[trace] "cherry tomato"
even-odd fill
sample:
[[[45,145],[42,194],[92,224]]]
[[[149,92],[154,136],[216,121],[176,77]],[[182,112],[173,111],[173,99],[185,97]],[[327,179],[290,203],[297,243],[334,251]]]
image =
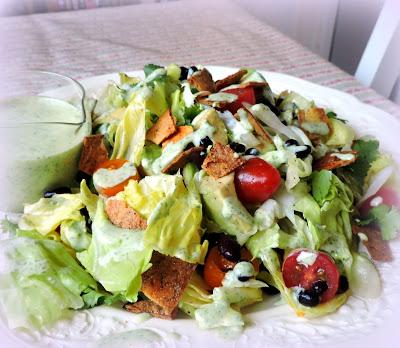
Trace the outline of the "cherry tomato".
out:
[[[124,190],[125,187],[131,179],[135,180],[139,180],[140,178],[139,174],[137,172],[137,174],[112,187],[106,188],[98,188],[99,192],[104,195],[109,197],[114,196],[118,193]],[[111,160],[108,160],[102,163],[98,166],[96,170],[101,169],[101,168],[111,170],[115,170],[121,167],[126,163],[128,162],[127,160],[119,159],[115,159]]]
[[[244,203],[255,204],[261,204],[274,194],[281,182],[280,172],[274,167],[260,158],[254,157],[249,160],[235,171],[235,176],[234,180],[236,192],[240,201]]]
[[[328,254],[305,249],[296,249],[289,254],[284,261],[282,269],[283,277],[286,287],[290,288],[292,287],[299,286],[307,290],[310,290],[315,282],[319,280],[327,281],[328,289],[321,294],[321,303],[327,302],[335,296],[337,292],[339,284],[340,273],[333,259]],[[308,252],[317,254],[315,261],[312,265],[306,265],[297,261],[297,258],[301,252]]]
[[[225,258],[218,250],[218,246],[213,246],[209,251],[206,260],[204,268],[204,272],[203,276],[206,283],[213,288],[216,287],[220,287],[225,276],[226,272],[233,269],[237,262],[230,261]],[[251,261],[252,255],[247,249],[243,248],[241,250],[241,260],[250,261],[252,262],[254,269],[258,274],[260,265],[259,261],[255,259]]]
[[[237,95],[238,96],[237,100],[231,103],[230,105],[226,108],[234,114],[236,113],[238,109],[242,107],[242,102],[246,102],[252,105],[256,104],[256,99],[255,95],[254,88],[250,87],[245,87],[247,88],[237,88],[228,90],[224,90],[223,92]]]
[[[384,186],[375,194],[363,202],[359,208],[360,214],[363,218],[367,216],[369,212],[373,207],[371,203],[375,198],[380,197],[382,198],[382,203],[390,207],[393,206],[400,208],[400,199],[399,195],[393,188],[386,186]]]

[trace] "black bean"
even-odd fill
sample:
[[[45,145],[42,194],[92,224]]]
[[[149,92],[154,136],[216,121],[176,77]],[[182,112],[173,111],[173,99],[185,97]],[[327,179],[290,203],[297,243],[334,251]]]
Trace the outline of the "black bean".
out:
[[[308,290],[301,290],[298,295],[298,299],[299,303],[305,306],[310,307],[314,307],[318,305],[320,301],[319,296],[313,292]]]
[[[260,154],[260,153],[257,149],[253,148],[250,148],[245,151],[245,155],[251,155],[256,156]]]
[[[238,279],[239,281],[244,282],[248,281],[250,278],[250,276],[239,276]]]
[[[207,157],[207,153],[206,151],[202,151],[199,153],[199,157],[201,162],[205,160],[204,159]]]
[[[190,149],[196,146],[191,142],[185,147],[184,151],[185,149],[185,151]]]
[[[207,148],[208,146],[212,146],[213,144],[212,140],[207,136],[206,137],[200,140],[200,145],[203,146],[205,147],[203,148]]]
[[[79,183],[83,180],[86,180],[87,183],[91,178],[91,175],[88,174],[82,171],[78,171],[75,178],[78,183]]]
[[[60,187],[58,188],[44,192],[44,198],[50,198],[56,194],[62,194],[71,193],[71,190],[67,187]]]
[[[318,280],[312,284],[312,286],[311,291],[315,293],[315,294],[320,296],[321,295],[327,290],[328,290],[328,285],[326,281],[320,280]]]
[[[343,275],[341,275],[339,279],[339,286],[337,292],[337,294],[341,294],[346,292],[349,288],[349,285],[347,277]]]
[[[264,287],[262,288],[263,292],[267,294],[268,295],[275,295],[280,293],[280,291],[275,287],[271,285],[268,285],[268,287]]]
[[[239,143],[233,142],[229,144],[231,145],[230,146],[232,150],[238,153],[242,153],[245,152],[246,148],[245,145]]]
[[[236,262],[240,260],[241,254],[240,246],[232,237],[227,235],[222,235],[218,243],[218,247],[219,251],[223,257],[224,257],[228,260],[234,262]]]
[[[298,158],[302,159],[307,157],[311,152],[311,147],[308,145],[304,145],[305,149],[303,150],[298,151],[295,153],[297,158]]]
[[[189,69],[183,66],[181,66],[180,69],[181,73],[180,74],[179,80],[181,80],[182,81],[187,79],[188,75]]]
[[[196,72],[197,70],[198,72],[198,68],[196,66],[192,66],[188,69],[188,73],[187,76],[189,76]]]
[[[299,143],[294,139],[289,139],[285,141],[285,145],[286,147],[293,146],[299,146]]]

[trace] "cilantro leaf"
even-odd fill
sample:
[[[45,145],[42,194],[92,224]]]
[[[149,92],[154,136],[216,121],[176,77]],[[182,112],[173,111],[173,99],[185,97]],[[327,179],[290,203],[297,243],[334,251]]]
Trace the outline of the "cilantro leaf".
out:
[[[365,178],[367,175],[372,163],[375,161],[379,154],[378,150],[379,146],[379,142],[376,140],[364,140],[360,139],[356,141],[352,149],[358,152],[357,160],[354,163],[347,167],[352,174],[354,178],[361,187],[363,187]]]
[[[314,198],[318,203],[320,205],[322,205],[324,201],[328,196],[329,195],[332,182],[332,172],[327,170],[320,170],[322,171],[317,171],[313,173],[312,178],[312,194]]]
[[[326,113],[326,116],[329,118],[337,118],[337,114],[332,111],[330,111]]]
[[[369,213],[367,218],[373,219],[379,226],[381,231],[382,239],[385,240],[390,240],[395,238],[397,232],[400,227],[400,214],[397,208],[393,206],[391,207],[384,204],[381,204],[372,208]]]

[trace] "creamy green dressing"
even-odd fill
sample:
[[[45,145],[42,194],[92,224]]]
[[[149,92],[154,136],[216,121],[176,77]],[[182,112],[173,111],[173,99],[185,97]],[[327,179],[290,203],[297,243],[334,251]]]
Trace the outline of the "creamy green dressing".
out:
[[[80,127],[75,125],[53,124],[38,124],[38,122],[80,122],[83,117],[81,111],[76,107],[64,101],[46,97],[33,96],[0,100],[0,137],[1,141],[0,152],[2,163],[0,174],[0,210],[18,212],[22,211],[23,203],[32,203],[38,200],[46,190],[71,184],[76,173],[83,137],[91,133],[91,126],[89,122]]]
[[[109,188],[117,185],[121,183],[131,177],[137,175],[137,169],[133,163],[128,162],[124,164],[124,165],[117,169],[108,169],[102,168],[96,171],[93,176],[93,179],[95,187],[105,188]]]
[[[187,145],[191,144],[192,142],[195,146],[199,146],[201,140],[207,136],[211,138],[216,129],[207,122],[205,122],[200,128],[177,142],[168,144],[163,151],[161,156],[154,161],[152,165],[152,169],[155,174],[159,174],[167,165],[173,161],[176,156],[183,152]]]

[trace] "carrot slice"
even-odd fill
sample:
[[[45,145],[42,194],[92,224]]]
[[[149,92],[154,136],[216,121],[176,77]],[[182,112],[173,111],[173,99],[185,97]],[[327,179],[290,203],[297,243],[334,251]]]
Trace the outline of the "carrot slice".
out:
[[[177,132],[176,132],[171,136],[161,143],[163,148],[169,144],[170,143],[175,143],[190,134],[193,133],[193,128],[190,126],[178,126],[177,128]]]

